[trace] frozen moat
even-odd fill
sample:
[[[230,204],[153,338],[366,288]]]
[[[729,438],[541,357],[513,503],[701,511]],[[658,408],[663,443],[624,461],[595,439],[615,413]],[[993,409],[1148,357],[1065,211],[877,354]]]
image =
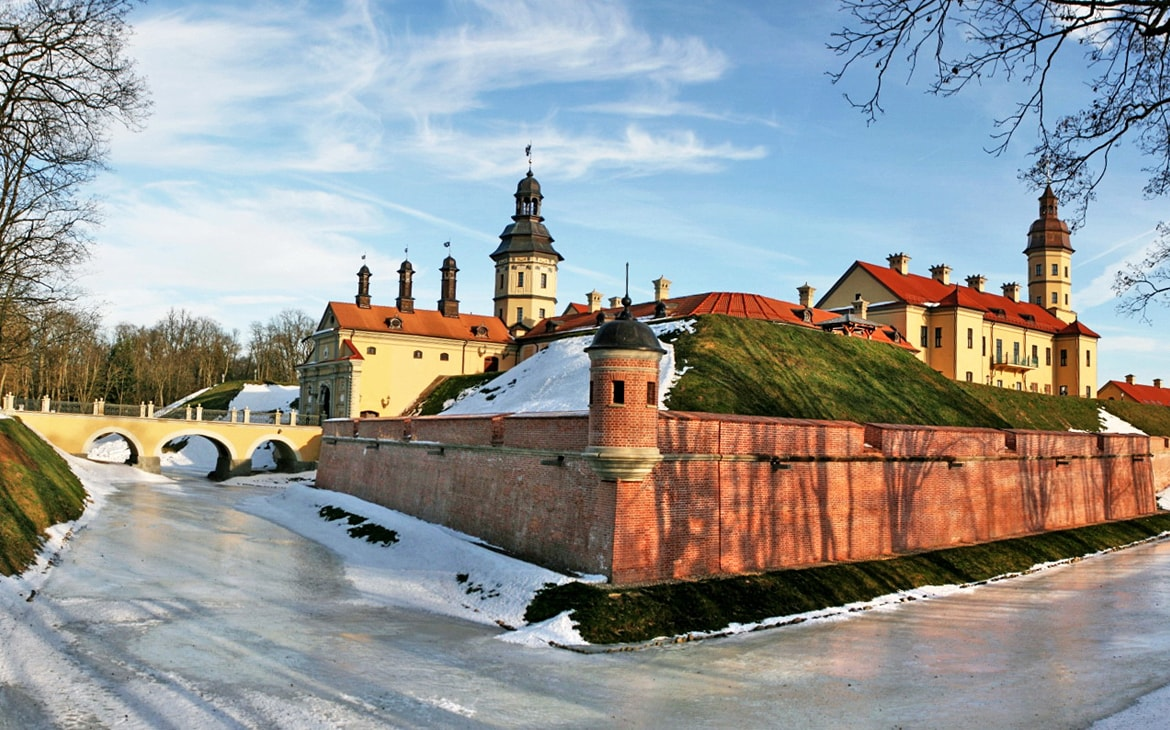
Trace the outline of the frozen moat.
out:
[[[0,621],[0,728],[381,727],[1086,727],[1170,683],[1170,542],[1145,546],[1025,577],[901,607],[707,642],[635,652],[587,655],[510,645],[494,639],[500,629],[418,610],[374,604],[357,594],[337,553],[235,507],[265,490],[189,481],[124,484],[76,538],[33,601],[13,604]],[[1157,709],[1120,716],[1106,726],[1134,727],[1166,718]]]

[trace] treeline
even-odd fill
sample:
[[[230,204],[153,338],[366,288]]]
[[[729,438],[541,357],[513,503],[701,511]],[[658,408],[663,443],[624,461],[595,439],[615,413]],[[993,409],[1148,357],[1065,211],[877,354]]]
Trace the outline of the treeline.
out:
[[[304,341],[312,332],[316,322],[300,310],[284,310],[265,323],[253,322],[243,343],[237,330],[228,331],[211,318],[194,316],[185,310],[172,310],[151,327],[122,323],[108,331],[103,328],[99,313],[66,304],[56,304],[27,310],[22,317],[0,318],[0,392],[27,398],[38,398],[47,395],[54,400],[89,402],[100,398],[107,402],[131,404],[151,402],[161,406],[193,392],[227,380],[245,379],[288,384],[296,381],[295,367],[307,357]]]

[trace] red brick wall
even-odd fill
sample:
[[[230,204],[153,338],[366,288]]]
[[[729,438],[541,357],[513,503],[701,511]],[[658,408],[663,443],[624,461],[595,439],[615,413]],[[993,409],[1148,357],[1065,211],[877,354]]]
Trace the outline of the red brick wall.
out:
[[[643,482],[600,482],[578,455],[586,442],[587,418],[582,414],[337,421],[327,424],[317,483],[477,535],[491,543],[549,566],[609,574],[615,583],[650,582],[881,557],[903,552],[978,542],[1152,513],[1155,487],[1170,485],[1170,443],[1141,436],[930,428],[664,412],[658,418],[657,441],[666,458]],[[330,436],[354,436],[397,439],[409,431],[419,441],[448,437],[474,448],[436,447],[340,441],[330,444]]]

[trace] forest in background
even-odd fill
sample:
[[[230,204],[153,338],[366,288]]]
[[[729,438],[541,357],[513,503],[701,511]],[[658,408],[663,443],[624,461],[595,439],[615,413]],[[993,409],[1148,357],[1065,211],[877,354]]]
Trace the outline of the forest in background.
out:
[[[52,400],[90,402],[98,398],[110,403],[136,404],[147,402],[164,405],[193,392],[229,380],[245,379],[286,384],[296,382],[295,367],[307,357],[305,340],[312,332],[316,322],[300,310],[285,309],[266,322],[253,322],[247,333],[226,329],[215,320],[172,309],[156,323],[145,327],[123,322],[107,330],[97,312],[59,303],[28,310],[28,315],[19,319],[21,332],[13,332],[10,322],[0,353],[0,392],[30,399],[48,395]]]

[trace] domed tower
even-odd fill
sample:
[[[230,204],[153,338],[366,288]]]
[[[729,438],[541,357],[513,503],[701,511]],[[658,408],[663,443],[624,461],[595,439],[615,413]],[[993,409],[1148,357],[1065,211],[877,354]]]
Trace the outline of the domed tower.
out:
[[[1028,244],[1024,251],[1028,262],[1028,283],[1029,301],[1045,308],[1055,316],[1065,322],[1076,321],[1076,314],[1071,308],[1071,257],[1074,251],[1070,243],[1070,229],[1058,216],[1058,201],[1049,185],[1040,198],[1040,216],[1031,226],[1028,233]]]
[[[501,243],[490,256],[495,263],[495,295],[493,299],[497,317],[509,326],[518,324],[530,329],[538,320],[556,315],[556,296],[558,263],[564,259],[552,246],[553,240],[544,224],[541,209],[543,198],[539,182],[535,178],[530,168],[525,178],[520,181],[515,194],[516,206],[512,221],[500,235]]]
[[[630,300],[628,294],[623,300],[624,310],[617,318],[602,325],[586,350],[590,358],[589,413],[589,444],[585,453],[598,476],[607,481],[641,481],[662,458],[657,446],[658,396],[659,363],[665,352],[654,333],[647,325],[632,318],[628,309]]]
[[[396,306],[399,311],[403,313],[414,313],[414,299],[412,293],[413,266],[408,259],[404,259],[398,271],[399,277],[399,292],[396,301]]]

